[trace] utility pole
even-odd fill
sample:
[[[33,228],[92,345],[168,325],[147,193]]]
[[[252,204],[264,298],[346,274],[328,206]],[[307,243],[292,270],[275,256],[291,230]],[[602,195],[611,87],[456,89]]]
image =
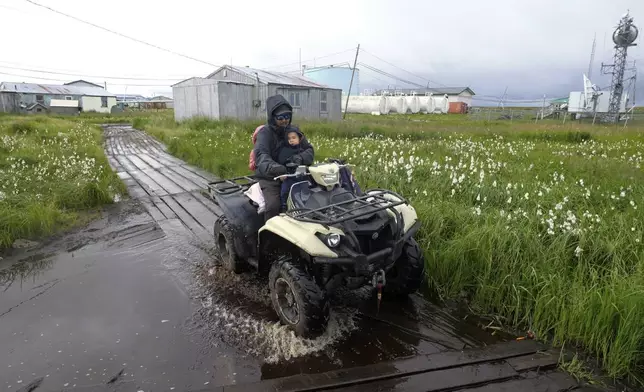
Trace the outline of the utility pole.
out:
[[[302,67],[301,52],[301,48],[299,48],[299,66],[301,74],[302,76],[304,73]]]
[[[357,64],[358,55],[359,55],[360,44],[358,44],[354,61],[354,64],[352,72],[350,84],[348,92],[345,106],[345,110],[343,115],[343,119],[345,119],[348,108],[348,104],[351,91],[352,85]]]

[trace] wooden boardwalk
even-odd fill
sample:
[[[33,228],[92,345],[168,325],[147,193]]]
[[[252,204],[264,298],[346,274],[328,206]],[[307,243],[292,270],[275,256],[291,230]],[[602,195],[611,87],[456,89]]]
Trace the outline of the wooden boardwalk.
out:
[[[585,392],[602,391],[594,388],[581,386],[573,377],[558,370],[559,352],[546,350],[545,347],[534,341],[512,341],[483,348],[446,352],[409,358],[366,366],[345,369],[316,374],[302,374],[294,376],[251,383],[218,387],[202,391],[239,392],[278,391],[283,392],[308,391],[365,392],[386,391],[424,392],[431,391],[510,392],[547,392],[568,391]]]

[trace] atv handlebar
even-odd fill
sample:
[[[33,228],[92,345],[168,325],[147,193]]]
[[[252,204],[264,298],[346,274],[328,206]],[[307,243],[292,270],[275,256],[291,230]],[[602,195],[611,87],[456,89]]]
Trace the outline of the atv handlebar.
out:
[[[305,176],[306,175],[310,175],[309,171],[307,166],[302,166],[298,166],[298,170],[301,167],[305,169],[300,172],[298,172],[290,174],[286,174],[278,176],[273,179],[275,181],[288,178]],[[337,164],[337,165],[340,169],[345,167],[349,167],[349,165],[347,164]]]

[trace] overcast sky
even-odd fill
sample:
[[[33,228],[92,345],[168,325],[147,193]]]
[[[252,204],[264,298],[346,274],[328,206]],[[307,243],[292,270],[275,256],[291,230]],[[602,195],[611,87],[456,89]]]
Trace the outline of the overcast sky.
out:
[[[509,96],[518,98],[560,94],[572,88],[582,90],[582,73],[587,70],[594,33],[598,38],[592,81],[603,87],[606,77],[600,77],[600,62],[611,63],[612,51],[611,34],[620,17],[629,9],[641,31],[639,45],[629,50],[629,60],[637,59],[644,70],[644,0],[485,0],[436,1],[426,0],[358,0],[206,1],[112,0],[104,2],[81,0],[33,0],[38,3],[121,33],[202,60],[195,61],[132,41],[65,17],[22,0],[0,0],[2,51],[0,58],[0,80],[56,83],[81,78],[102,84],[106,81],[112,93],[129,93],[156,94],[171,93],[171,83],[193,76],[205,76],[221,64],[247,65],[277,71],[297,71],[301,52],[302,63],[310,66],[353,62],[357,43],[363,48],[358,61],[420,84],[430,81],[452,86],[471,86],[477,94],[501,95],[507,86]],[[410,86],[361,68],[361,87]],[[71,73],[80,75],[61,75],[52,72]],[[644,82],[644,76],[640,70],[640,83]]]

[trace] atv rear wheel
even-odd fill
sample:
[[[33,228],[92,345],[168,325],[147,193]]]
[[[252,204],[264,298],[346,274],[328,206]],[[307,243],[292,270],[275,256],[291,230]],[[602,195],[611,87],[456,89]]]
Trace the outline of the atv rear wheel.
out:
[[[213,231],[216,248],[225,268],[236,273],[241,273],[244,265],[243,261],[238,256],[235,248],[234,237],[234,232],[227,218],[222,214],[215,222]]]
[[[296,335],[308,338],[316,337],[325,331],[329,317],[329,303],[325,293],[308,275],[302,268],[292,262],[291,257],[282,257],[272,264],[269,274],[269,287],[272,304],[282,323],[294,331]]]
[[[410,238],[404,245],[401,255],[396,261],[394,265],[386,274],[386,284],[384,288],[385,293],[393,295],[397,297],[405,297],[416,292],[419,289],[424,277],[425,263],[420,247],[414,238]]]

